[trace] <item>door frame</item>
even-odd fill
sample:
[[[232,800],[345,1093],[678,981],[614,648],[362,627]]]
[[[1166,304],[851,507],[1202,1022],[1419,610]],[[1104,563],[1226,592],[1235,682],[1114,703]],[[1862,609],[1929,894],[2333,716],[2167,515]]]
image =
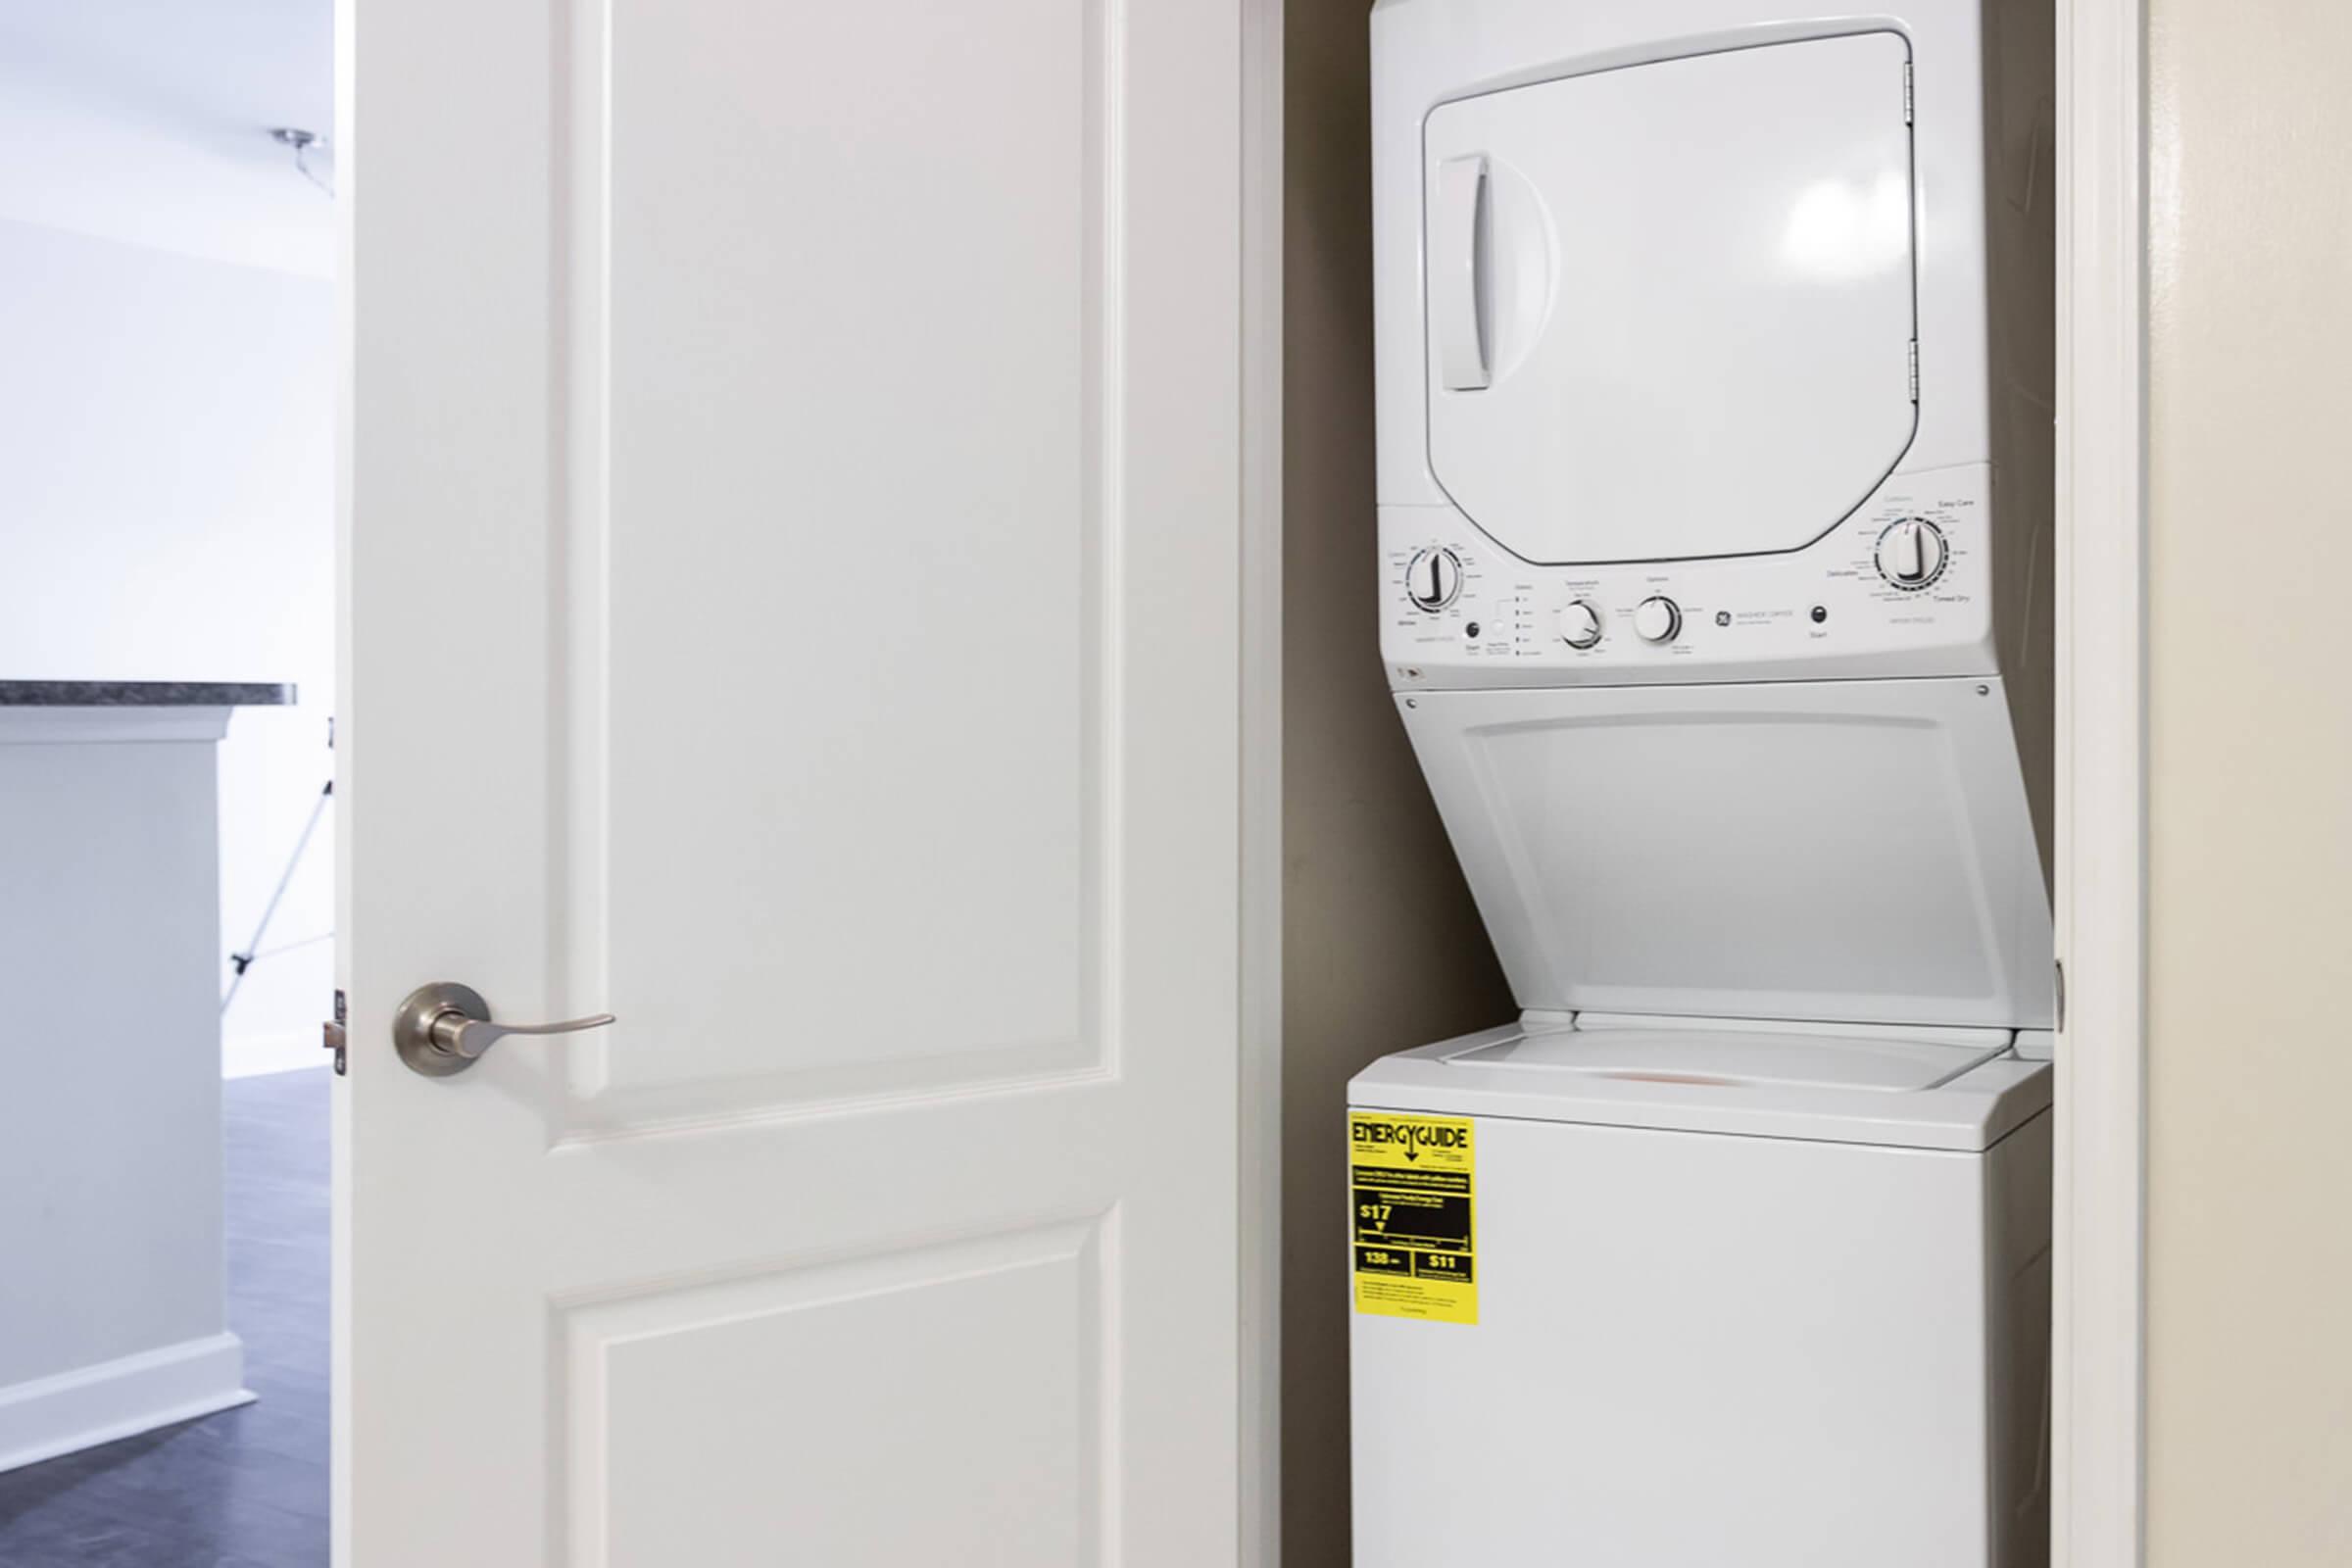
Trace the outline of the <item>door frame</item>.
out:
[[[2053,1562],[2060,1568],[2138,1568],[2144,1559],[2146,1150],[2146,699],[2147,113],[2145,89],[2145,0],[2057,0],[2058,322],[2056,595],[2057,778],[2057,945],[2062,986],[2057,1062],[2052,1404]]]
[[[2051,1499],[2055,1568],[2140,1568],[2145,1556],[2146,0],[2057,0],[2057,951],[2064,977],[2056,1089]],[[1243,1568],[1279,1565],[1282,0],[1245,0]]]
[[[2058,170],[2056,630],[2057,949],[2064,984],[2057,1062],[2052,1401],[2053,1561],[2057,1568],[2141,1568],[2145,1539],[2146,656],[2147,140],[2144,0],[2056,0]],[[1280,753],[1282,0],[1246,0],[1245,438],[1245,637],[1243,1213],[1243,1562],[1246,1568],[1279,1565],[1280,954]]]

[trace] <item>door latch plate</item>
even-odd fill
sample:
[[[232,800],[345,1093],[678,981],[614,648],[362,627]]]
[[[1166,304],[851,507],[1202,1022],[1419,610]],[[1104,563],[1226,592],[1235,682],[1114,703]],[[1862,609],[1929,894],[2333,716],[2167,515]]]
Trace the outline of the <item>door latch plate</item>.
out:
[[[347,1076],[348,1055],[347,1015],[347,1004],[345,992],[338,988],[334,993],[333,1018],[322,1025],[322,1048],[333,1052],[333,1071],[338,1076]]]

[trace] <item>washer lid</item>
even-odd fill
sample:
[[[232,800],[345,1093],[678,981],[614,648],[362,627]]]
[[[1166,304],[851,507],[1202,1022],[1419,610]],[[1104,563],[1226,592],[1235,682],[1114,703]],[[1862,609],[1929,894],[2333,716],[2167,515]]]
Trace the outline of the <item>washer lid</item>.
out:
[[[1430,464],[1438,483],[1480,528],[1519,558],[1547,565],[1791,552],[1825,535],[1890,472],[1915,431],[1913,196],[1906,42],[1894,32],[1871,32],[1713,53],[1562,78],[1443,104],[1425,120],[1423,245]]]
[[[1989,1030],[1969,1043],[1876,1035],[1689,1028],[1603,1028],[1529,1033],[1507,1040],[1469,1048],[1445,1058],[1451,1065],[1487,1065],[1588,1074],[1612,1080],[1732,1088],[1813,1088],[1884,1093],[1914,1093],[1940,1086],[2010,1051],[2004,1034]]]
[[[1907,1036],[1853,1038],[1728,1027],[1704,1043],[1690,1037],[1709,1031],[1655,1031],[1683,1037],[1651,1045],[1631,1028],[1577,1030],[1560,1018],[1537,1018],[1382,1057],[1350,1081],[1348,1103],[1358,1108],[1662,1132],[1790,1139],[1922,1150],[1983,1152],[2043,1111],[2051,1104],[2053,1066],[2011,1054]],[[1710,1073],[1640,1070],[1667,1066],[1717,1069]]]
[[[1934,679],[1426,692],[1400,696],[1403,722],[1520,1007],[1549,1011],[1848,1022],[1904,1030],[1938,1025],[2036,1029],[2052,1026],[2051,916],[2007,706],[1998,680]]]

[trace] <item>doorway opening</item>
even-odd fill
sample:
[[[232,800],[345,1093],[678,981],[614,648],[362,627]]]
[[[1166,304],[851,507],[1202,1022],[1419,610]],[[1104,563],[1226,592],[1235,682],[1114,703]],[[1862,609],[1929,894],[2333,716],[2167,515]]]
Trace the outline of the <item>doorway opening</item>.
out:
[[[0,12],[0,976],[21,1000],[4,1033],[13,1081],[0,1114],[0,1566],[20,1568],[153,1562],[310,1567],[329,1560],[329,1058],[319,1035],[333,999],[335,298],[333,0],[234,0],[200,8],[107,0]]]

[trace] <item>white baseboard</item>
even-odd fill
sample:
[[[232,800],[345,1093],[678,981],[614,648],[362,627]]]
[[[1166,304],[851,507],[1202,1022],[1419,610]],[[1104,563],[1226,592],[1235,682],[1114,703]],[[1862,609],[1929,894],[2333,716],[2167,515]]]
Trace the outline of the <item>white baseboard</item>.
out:
[[[235,1079],[326,1065],[329,1059],[317,1027],[308,1030],[225,1037],[222,1046],[222,1078]]]
[[[0,1472],[252,1402],[254,1396],[242,1386],[242,1343],[235,1334],[222,1333],[0,1389]]]

